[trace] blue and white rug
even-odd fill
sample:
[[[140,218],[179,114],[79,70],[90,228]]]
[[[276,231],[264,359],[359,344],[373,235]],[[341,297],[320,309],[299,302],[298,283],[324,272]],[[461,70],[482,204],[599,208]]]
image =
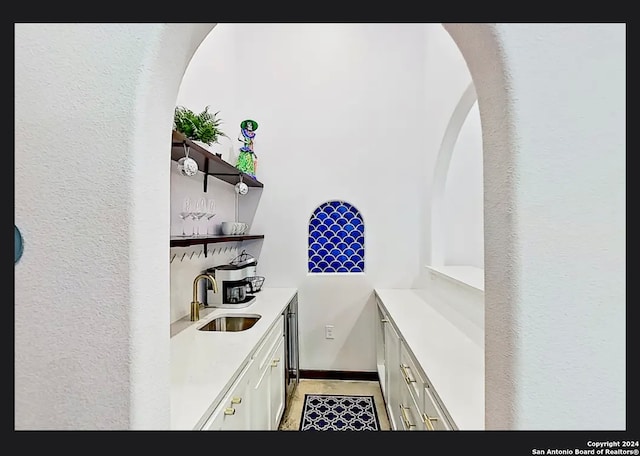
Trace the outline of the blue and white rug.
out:
[[[328,395],[310,394],[305,394],[305,397],[300,425],[300,430],[334,431],[379,431],[380,427],[373,396]]]

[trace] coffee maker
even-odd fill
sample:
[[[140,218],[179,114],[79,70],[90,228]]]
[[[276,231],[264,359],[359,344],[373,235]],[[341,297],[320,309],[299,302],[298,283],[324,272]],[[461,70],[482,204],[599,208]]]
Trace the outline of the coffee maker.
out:
[[[207,269],[206,272],[214,277],[218,286],[218,292],[214,293],[210,283],[207,281],[207,289],[205,305],[210,307],[229,308],[241,308],[246,307],[253,303],[256,299],[255,295],[249,293],[251,289],[251,285],[250,278],[255,277],[256,273],[256,261],[252,257],[250,260],[222,265]]]

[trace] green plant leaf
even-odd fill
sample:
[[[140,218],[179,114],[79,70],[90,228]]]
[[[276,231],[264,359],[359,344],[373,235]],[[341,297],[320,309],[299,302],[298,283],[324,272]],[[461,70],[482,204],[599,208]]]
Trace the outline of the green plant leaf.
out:
[[[210,106],[206,106],[203,111],[197,114],[191,110],[183,106],[176,106],[174,114],[174,129],[184,134],[187,138],[200,141],[209,145],[217,142],[219,136],[228,137],[221,129],[222,120],[217,117],[220,111],[213,113],[209,112]]]

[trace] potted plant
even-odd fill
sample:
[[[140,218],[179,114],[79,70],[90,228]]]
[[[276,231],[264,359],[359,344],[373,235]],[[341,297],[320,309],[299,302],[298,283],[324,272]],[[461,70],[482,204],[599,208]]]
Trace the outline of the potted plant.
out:
[[[228,137],[221,129],[220,126],[222,122],[217,116],[220,112],[211,113],[207,105],[203,111],[197,114],[193,111],[183,106],[176,106],[174,114],[174,129],[183,134],[189,139],[207,146],[217,143],[220,136]]]

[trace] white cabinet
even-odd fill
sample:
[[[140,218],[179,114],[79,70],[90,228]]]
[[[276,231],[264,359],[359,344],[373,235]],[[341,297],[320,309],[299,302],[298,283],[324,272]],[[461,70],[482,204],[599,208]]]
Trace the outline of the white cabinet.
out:
[[[400,398],[401,374],[399,367],[400,345],[401,342],[400,337],[389,320],[384,325],[385,347],[384,345],[385,361],[385,400],[392,430],[398,429],[400,425],[401,415],[400,406],[401,402]]]
[[[376,361],[377,371],[380,382],[380,384],[383,395],[385,395],[386,389],[385,358],[385,330],[384,328],[385,324],[388,320],[382,308],[378,305],[376,308],[375,332],[376,354]]]
[[[270,415],[270,430],[278,430],[279,425],[283,415],[285,407],[285,378],[284,363],[285,349],[284,340],[282,337],[275,350],[271,366],[270,387],[270,401],[269,405]]]
[[[284,316],[280,315],[274,325],[269,331],[221,401],[216,407],[201,429],[206,430],[277,430],[285,408],[285,375]]]
[[[284,316],[280,315],[274,327],[269,332],[253,356],[254,366],[251,381],[251,430],[277,430],[284,410],[285,400],[285,391],[284,328]]]
[[[376,331],[376,346],[378,370],[383,395],[387,409],[392,430],[451,430],[455,429],[421,365],[417,360],[381,302],[376,295],[378,321]]]
[[[249,399],[252,361],[249,361],[231,387],[229,391],[215,409],[203,426],[201,430],[249,430],[251,421],[249,405],[250,401]]]
[[[399,405],[398,403],[400,419],[399,425],[395,430],[404,430],[408,431],[423,430],[424,426],[421,422],[421,409],[415,401],[415,397],[411,394],[410,385],[404,384],[400,386]]]
[[[269,405],[270,401],[270,375],[271,367],[268,365],[261,369],[257,369],[253,376],[251,391],[253,399],[251,406],[252,426],[254,430],[268,430],[270,427]]]
[[[442,409],[435,398],[433,393],[433,389],[428,382],[423,388],[424,396],[424,400],[421,418],[427,430],[453,430],[452,426],[446,417],[445,417]]]
[[[427,384],[427,380],[419,365],[409,350],[405,341],[403,340],[400,345],[400,370],[402,379],[400,408],[402,429],[407,430],[428,430],[422,417],[424,408],[424,389]]]

